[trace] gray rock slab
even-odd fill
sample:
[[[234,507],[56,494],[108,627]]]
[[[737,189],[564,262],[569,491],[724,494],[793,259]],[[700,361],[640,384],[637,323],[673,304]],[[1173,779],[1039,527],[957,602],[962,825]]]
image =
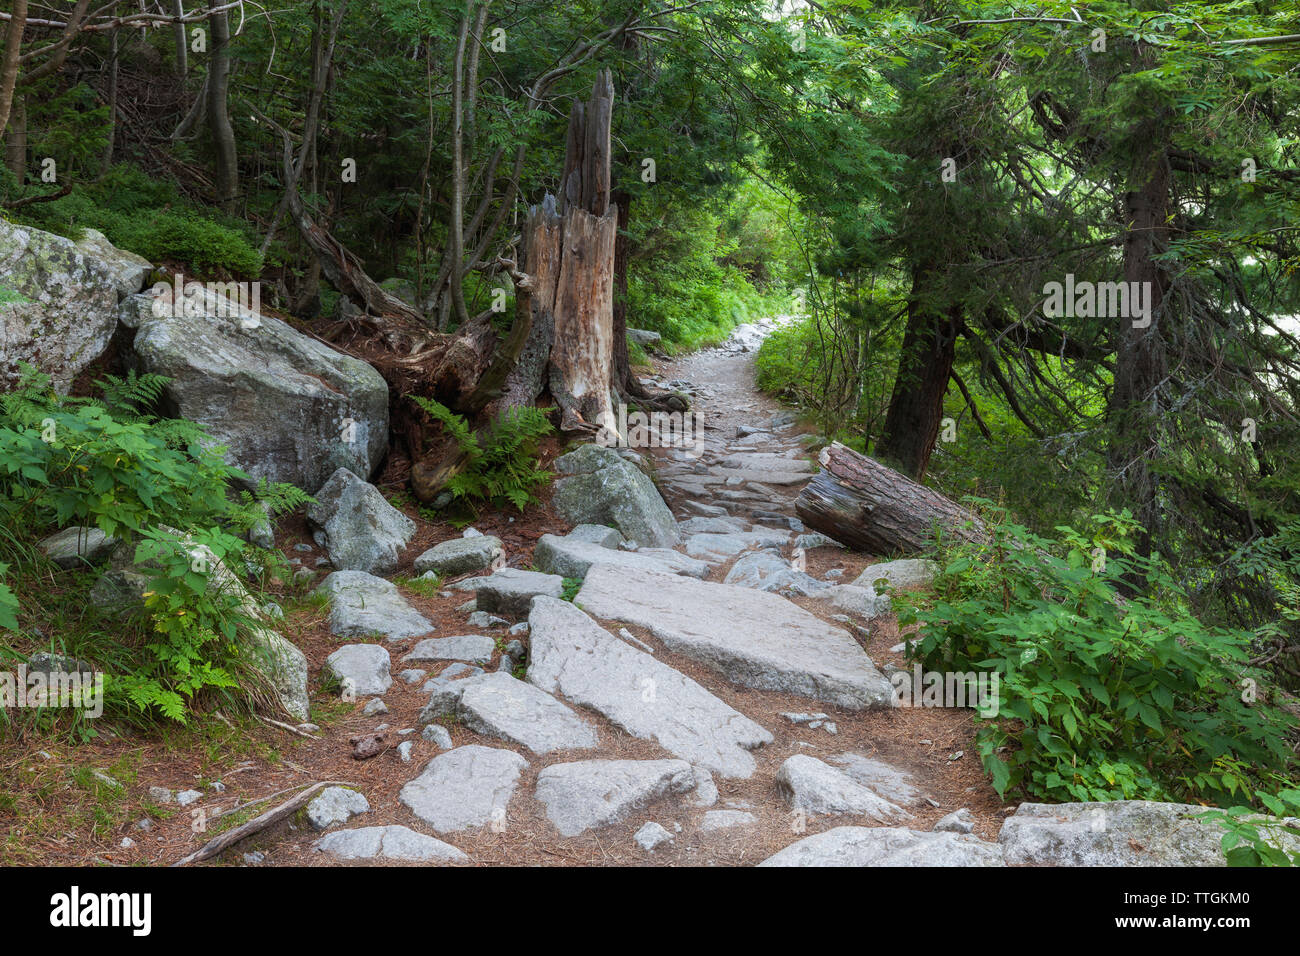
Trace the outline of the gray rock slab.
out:
[[[555,511],[571,523],[609,525],[618,529],[624,537],[644,546],[670,547],[680,541],[675,520],[650,478],[613,449],[596,444],[585,444],[555,460],[554,467],[560,477],[554,483],[551,504]]]
[[[865,815],[881,823],[898,823],[912,815],[855,782],[845,773],[809,755],[799,754],[784,760],[775,778],[776,786],[791,808],[815,816],[849,814]]]
[[[450,539],[442,542],[425,551],[416,558],[413,567],[415,574],[423,574],[432,571],[440,575],[455,575],[486,568],[504,554],[501,540],[493,535],[480,535]]]
[[[345,468],[339,468],[314,495],[316,501],[305,510],[309,523],[324,534],[324,544],[334,568],[380,574],[391,573],[397,569],[400,553],[415,534],[416,524],[391,505],[375,487]]]
[[[109,557],[117,546],[118,540],[107,535],[98,528],[75,526],[63,529],[42,539],[37,545],[56,565],[65,570],[96,563]]]
[[[559,575],[509,568],[503,568],[481,581],[476,591],[477,609],[483,611],[515,617],[526,616],[533,597],[537,595],[544,595],[559,598],[563,592],[563,578]]]
[[[829,762],[837,766],[852,780],[893,804],[905,807],[915,807],[929,802],[925,794],[912,783],[913,778],[910,773],[879,760],[854,753],[848,752],[827,758]]]
[[[726,777],[749,777],[756,767],[750,750],[774,740],[769,732],[729,706],[688,677],[611,635],[569,602],[541,597],[535,599],[530,617],[531,644],[527,680],[546,691],[559,694],[577,704],[592,708],[635,737],[654,740],[674,755]]]
[[[599,740],[593,728],[569,708],[541,689],[502,672],[495,672],[451,682],[435,691],[420,715],[421,724],[444,715],[457,716],[471,729],[525,747],[538,755],[560,750],[579,750],[595,747]]]
[[[694,788],[695,780],[690,764],[681,760],[592,760],[550,765],[538,775],[535,796],[545,806],[548,818],[563,836],[573,836],[593,827],[604,826],[623,820],[631,813],[667,796],[684,793]]]
[[[511,751],[474,745],[468,745],[449,750],[431,759],[419,776],[403,786],[398,797],[415,815],[439,832],[451,832],[489,825],[505,826],[507,807],[527,762],[523,757]]]
[[[928,587],[932,584],[939,567],[935,561],[926,559],[902,559],[893,561],[878,563],[867,567],[852,584],[861,587],[873,587],[882,580],[894,589],[906,589]]]
[[[329,627],[334,635],[346,638],[363,638],[380,635],[393,642],[427,634],[435,630],[434,625],[407,602],[395,584],[363,571],[335,571],[328,575],[317,588],[318,593],[328,595],[330,602]]]
[[[355,790],[334,785],[325,789],[309,803],[306,809],[306,815],[311,826],[318,831],[327,829],[332,826],[345,823],[352,817],[370,810],[370,806],[364,795]]]
[[[1185,804],[1130,800],[1125,801],[1054,804],[1024,803],[1004,822],[998,838],[1008,864],[1050,866],[1225,866],[1227,861],[1220,842],[1224,831],[1215,824],[1197,819],[1209,808]],[[1286,841],[1291,852],[1300,852],[1300,832]]]
[[[998,867],[1004,865],[1000,848],[973,835],[948,832],[923,832],[905,828],[889,827],[845,827],[836,828],[808,837],[789,846],[760,863],[761,867],[844,867],[895,866],[899,867],[962,866]]]
[[[802,695],[854,710],[893,707],[894,689],[848,632],[828,624],[779,595],[673,575],[645,573],[632,588],[616,569],[598,565],[591,568],[574,603],[599,618],[643,625],[673,651],[700,661],[743,686]]]
[[[625,575],[638,575],[649,572],[658,572],[662,574],[682,574],[702,578],[708,574],[709,565],[705,562],[693,559],[674,551],[642,548],[636,551],[615,551],[590,542],[574,541],[545,533],[539,538],[534,553],[534,563],[540,571],[569,578],[583,579],[593,564],[603,564],[617,569]]]
[[[405,662],[438,661],[448,660],[480,664],[489,662],[497,646],[494,639],[485,635],[469,634],[421,640],[401,661]]]
[[[325,663],[325,668],[337,678],[343,686],[344,693],[350,692],[358,696],[382,695],[389,689],[392,683],[390,672],[391,660],[388,650],[378,645],[370,644],[353,644],[342,647],[330,654]]]
[[[342,860],[385,859],[415,862],[467,862],[469,858],[460,850],[448,844],[400,825],[390,825],[340,830],[330,833],[315,842],[314,849]]]

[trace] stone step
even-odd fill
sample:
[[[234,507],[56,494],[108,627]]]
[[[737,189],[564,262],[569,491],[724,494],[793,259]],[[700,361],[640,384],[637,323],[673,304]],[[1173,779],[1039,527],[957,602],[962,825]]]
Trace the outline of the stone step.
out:
[[[777,594],[649,572],[632,580],[615,568],[597,565],[590,569],[574,603],[590,614],[604,620],[625,622],[646,627],[672,651],[699,660],[738,685],[801,695],[853,710],[893,707],[893,687],[849,633],[828,624]]]

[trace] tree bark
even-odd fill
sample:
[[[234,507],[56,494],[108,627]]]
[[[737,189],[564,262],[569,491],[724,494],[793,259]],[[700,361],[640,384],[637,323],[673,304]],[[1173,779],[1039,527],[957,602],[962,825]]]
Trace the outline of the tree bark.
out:
[[[13,0],[12,15],[6,30],[4,47],[0,57],[0,137],[4,134],[9,118],[18,76],[20,50],[25,30],[27,14],[27,0]]]
[[[26,172],[27,146],[27,128],[26,95],[20,91],[15,95],[4,145],[5,165],[20,185],[24,182]]]
[[[954,362],[956,338],[962,326],[961,307],[953,305],[942,312],[936,311],[928,300],[929,287],[938,275],[934,265],[919,266],[914,274],[911,298],[908,305],[908,322],[881,441],[876,450],[878,455],[894,464],[908,476],[918,481],[923,478],[936,442],[943,416],[943,401]]]
[[[803,490],[795,504],[796,513],[809,528],[819,531],[850,547],[871,554],[916,553],[933,547],[936,529],[946,536],[977,542],[987,540],[987,532],[978,517],[937,492],[916,483],[901,474],[836,442],[822,451],[819,461],[822,469]]]
[[[535,307],[529,335],[503,389],[503,406],[532,404],[547,388],[562,410],[561,430],[593,434],[602,427],[616,428],[611,396],[614,372],[614,259],[618,212],[610,203],[610,128],[613,97],[612,76],[605,69],[595,83],[589,103],[574,102],[568,129],[565,164],[558,198],[549,196],[531,210],[525,232],[525,272],[533,278]]]
[[[215,177],[218,203],[225,212],[232,214],[236,212],[239,184],[237,151],[228,106],[230,63],[229,49],[230,39],[228,12],[224,11],[212,13],[208,21],[212,32],[209,64],[207,118],[215,152]]]

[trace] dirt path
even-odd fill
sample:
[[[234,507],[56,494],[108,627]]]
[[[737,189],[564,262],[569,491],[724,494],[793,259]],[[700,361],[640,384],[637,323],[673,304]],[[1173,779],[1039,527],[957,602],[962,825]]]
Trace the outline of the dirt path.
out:
[[[328,655],[347,641],[331,635],[323,608],[291,607],[282,629],[310,658],[317,740],[254,725],[215,731],[199,753],[193,744],[177,752],[150,740],[107,741],[84,752],[105,768],[121,754],[137,754],[113,820],[61,861],[52,835],[42,856],[49,862],[169,863],[244,816],[222,818],[223,811],[280,790],[320,780],[346,781],[365,795],[370,809],[342,825],[346,828],[402,826],[455,847],[474,865],[752,865],[808,835],[841,826],[880,826],[880,821],[860,814],[794,815],[774,781],[784,761],[801,753],[829,762],[874,760],[908,789],[906,825],[923,831],[960,806],[972,810],[977,836],[994,840],[1005,811],[979,769],[969,712],[956,710],[849,710],[806,697],[740,686],[693,658],[674,653],[646,628],[628,625],[627,632],[654,656],[772,734],[773,741],[753,751],[755,770],[748,778],[712,777],[716,798],[702,792],[653,800],[621,821],[562,838],[534,795],[540,772],[559,763],[595,760],[663,760],[674,755],[652,739],[637,739],[590,707],[574,707],[599,738],[595,748],[538,755],[451,718],[439,718],[456,748],[472,745],[518,752],[527,760],[500,822],[446,833],[434,829],[402,800],[402,790],[444,751],[421,735],[420,711],[430,698],[421,678],[409,683],[398,676],[414,640],[390,642],[393,684],[382,696],[386,712],[367,716],[360,705],[335,700],[314,681]],[[654,448],[658,484],[679,522],[719,517],[753,533],[776,532],[786,544],[763,549],[787,562],[793,558],[801,528],[792,504],[812,468],[794,415],[754,389],[754,351],[723,347],[663,362],[656,378],[691,393],[704,423],[703,442],[692,448]],[[320,835],[299,818],[223,854],[226,865],[347,865],[315,847]],[[497,650],[480,672],[496,671],[504,646],[516,635],[504,625],[473,627],[465,594],[449,579],[436,594],[402,589],[407,602],[436,625],[436,637],[482,631],[495,639]],[[824,601],[794,594],[788,600],[853,636],[877,666],[904,661],[891,648],[900,640],[891,614],[865,624],[837,612]],[[546,531],[563,534],[569,527],[542,507],[518,522],[504,514],[485,515],[476,528],[505,540],[511,566],[527,568],[537,536]],[[873,559],[832,545],[807,550],[803,569],[821,585],[853,580]],[[279,548],[312,561],[310,536],[300,522],[279,528]],[[352,760],[349,738],[378,730],[387,734],[385,751],[371,760]],[[149,787],[199,790],[202,798],[186,809],[145,798]],[[665,828],[673,839],[649,853],[633,840],[638,830],[651,820]],[[406,561],[434,542],[457,536],[450,528],[424,523]],[[711,559],[707,582],[720,582],[749,551]],[[433,677],[453,666],[473,675],[477,668],[443,662],[417,665]],[[823,721],[794,724],[785,713],[823,713]],[[688,523],[679,553],[695,548]],[[397,744],[411,742],[409,762],[403,760]],[[416,865],[378,857],[368,863]],[[601,621],[612,634],[620,623]],[[751,329],[746,346],[757,345]]]

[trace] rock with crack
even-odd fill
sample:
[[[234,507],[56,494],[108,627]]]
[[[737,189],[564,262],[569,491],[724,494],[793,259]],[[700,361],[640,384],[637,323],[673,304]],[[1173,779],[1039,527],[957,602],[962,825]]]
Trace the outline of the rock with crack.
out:
[[[342,647],[330,654],[325,663],[325,670],[338,679],[344,694],[350,693],[359,696],[383,695],[392,684],[390,673],[391,660],[388,650],[380,646],[371,644],[353,644]]]
[[[527,760],[512,751],[475,745],[466,745],[447,751],[431,759],[421,774],[401,788],[398,799],[418,817],[439,832],[451,832],[490,825],[504,826],[509,802],[517,787],[519,776],[527,766]]]
[[[79,373],[106,352],[116,326],[120,297],[139,291],[152,264],[131,253],[112,247],[101,234],[88,229],[80,242],[0,219],[0,272],[7,295],[0,296],[0,380],[7,389],[18,381],[20,361],[28,363],[52,377],[55,388],[65,392]]]
[[[787,759],[780,768],[775,779],[777,788],[791,808],[813,816],[851,814],[865,815],[881,823],[894,823],[910,818],[911,814],[856,783],[843,772],[811,756],[799,754]]]
[[[155,297],[134,294],[124,302],[118,318],[124,327],[136,330],[128,358],[145,371],[168,376],[162,403],[168,414],[201,423],[217,444],[227,448],[227,457],[254,480],[287,482],[308,491],[318,488],[340,467],[361,476],[371,476],[388,450],[388,387],[376,369],[275,318],[250,311],[212,291],[198,296],[185,298],[184,315],[154,315]]]
[[[486,568],[504,554],[501,540],[494,536],[478,534],[474,536],[450,539],[442,542],[427,550],[416,558],[413,566],[415,574],[422,574],[432,571],[442,576],[451,576]]]
[[[939,806],[912,784],[911,774],[881,761],[849,752],[828,758],[829,762],[836,765],[854,782],[893,804],[904,807],[915,807],[925,805]]]
[[[680,541],[675,521],[651,479],[612,449],[596,444],[586,444],[555,460],[554,467],[560,476],[555,482],[551,505],[557,513],[573,524],[600,524],[614,526],[626,538],[642,546],[671,547]]]
[[[896,590],[928,587],[932,585],[935,576],[939,570],[939,566],[935,561],[926,559],[901,559],[893,561],[878,563],[867,567],[853,583],[855,586],[875,588],[881,581]]]
[[[397,569],[399,556],[416,531],[416,524],[391,505],[375,487],[345,468],[339,468],[315,495],[316,501],[306,509],[307,522],[324,533],[324,545],[335,568],[378,574],[391,573]]]
[[[389,825],[341,830],[330,833],[315,842],[314,849],[342,860],[385,859],[414,862],[468,862],[468,857],[460,850],[443,842],[400,825]]]
[[[526,617],[533,597],[539,594],[559,598],[563,592],[563,578],[559,575],[508,568],[504,568],[480,581],[476,592],[477,610],[513,617]]]
[[[1224,866],[1227,862],[1221,841],[1225,831],[1214,823],[1197,819],[1207,807],[1174,803],[1128,800],[1047,805],[1034,803],[1022,804],[1005,820],[998,838],[1008,864],[1048,866]],[[1280,827],[1277,832],[1285,849],[1300,854],[1300,824],[1291,821],[1294,828],[1289,834]]]
[[[843,826],[808,837],[789,846],[760,863],[761,867],[850,867],[889,866],[906,867],[957,866],[997,867],[1005,865],[999,847],[969,834],[946,832],[923,832],[905,828],[887,827],[868,828]]]
[[[825,601],[838,611],[853,615],[866,621],[871,621],[890,611],[891,602],[887,595],[877,594],[873,588],[854,585],[834,585],[821,588],[813,594],[819,601]]]
[[[492,638],[485,635],[468,634],[421,640],[403,659],[403,662],[438,661],[446,660],[468,662],[477,664],[486,663],[492,658],[497,643]]]
[[[526,747],[534,753],[543,754],[561,750],[579,750],[595,747],[599,741],[593,728],[570,709],[542,690],[502,672],[493,672],[448,683],[433,692],[429,702],[420,713],[420,724],[427,724],[441,716],[457,716],[469,729]]]
[[[538,596],[534,601],[529,621],[531,642],[527,680],[544,690],[596,711],[634,737],[654,740],[675,756],[729,778],[749,777],[755,770],[752,750],[773,740],[771,733],[730,707],[691,679],[613,636],[571,603]]]
[[[615,569],[599,565],[592,567],[573,603],[597,617],[645,626],[671,650],[704,663],[734,682],[749,687],[801,695],[853,710],[894,707],[894,689],[848,632],[830,625],[782,597],[765,592],[656,573],[645,573],[632,588]]]
[[[609,549],[617,549],[624,539],[617,529],[603,525],[593,524],[580,524],[564,536],[565,540],[594,543]]]
[[[118,543],[118,539],[108,536],[99,528],[74,526],[60,530],[42,539],[37,545],[57,566],[65,570],[95,564],[111,556]]]
[[[750,527],[749,523],[741,519],[732,517],[712,517],[696,516],[678,523],[679,530],[684,534],[700,534],[705,533],[722,534],[746,533]]]
[[[634,835],[635,842],[644,850],[652,853],[657,847],[674,839],[673,834],[656,822],[651,821],[644,824]]]
[[[641,548],[636,551],[616,551],[591,542],[575,541],[544,533],[538,540],[534,553],[534,562],[539,571],[566,578],[583,579],[594,564],[610,566],[625,575],[638,575],[649,572],[687,575],[703,579],[709,572],[709,564],[666,549]]]
[[[826,590],[830,586],[797,569],[776,551],[765,549],[744,554],[732,565],[722,582],[729,585],[771,592],[789,592],[807,596]]]
[[[384,579],[363,571],[335,571],[327,576],[317,588],[317,593],[328,596],[330,604],[329,624],[332,635],[345,638],[367,638],[377,634],[393,642],[427,634],[436,629],[432,623],[408,604],[395,585]]]
[[[668,796],[685,793],[694,788],[695,780],[691,765],[681,760],[591,760],[550,765],[538,774],[535,796],[545,806],[548,818],[563,836],[571,837],[591,828],[619,822],[632,813]]]
[[[338,786],[333,786],[325,789],[307,805],[306,814],[309,823],[316,830],[325,830],[332,826],[345,823],[354,816],[369,811],[370,806],[364,795],[354,789]]]
[[[692,535],[685,540],[686,553],[692,557],[714,561],[724,560],[750,549],[768,547],[781,547],[787,543],[790,535],[790,531],[750,531],[752,532],[710,533],[700,533]]]
[[[809,474],[814,471],[812,464],[805,459],[792,458],[779,455],[759,453],[737,453],[723,457],[719,463],[724,470],[768,470]]]

